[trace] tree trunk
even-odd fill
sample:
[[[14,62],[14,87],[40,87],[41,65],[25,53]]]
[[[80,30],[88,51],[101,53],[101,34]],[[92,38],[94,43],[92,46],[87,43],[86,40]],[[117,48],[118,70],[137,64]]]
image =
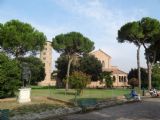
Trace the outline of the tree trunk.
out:
[[[153,53],[153,61],[151,62],[149,58],[149,56],[147,56],[147,60],[148,74],[148,89],[149,91],[152,87],[152,67],[156,61],[156,56],[157,52],[155,50]]]
[[[151,77],[152,73],[152,65],[149,61],[147,65],[148,67],[148,89],[150,90],[152,87],[152,81],[151,83],[152,79]]]
[[[69,57],[69,60],[67,69],[67,73],[66,86],[65,90],[68,91],[69,85],[69,79],[70,71],[71,63],[73,59],[72,57]]]
[[[141,76],[140,63],[140,46],[138,46],[137,53],[137,64],[138,74],[139,88],[140,90],[141,88]]]

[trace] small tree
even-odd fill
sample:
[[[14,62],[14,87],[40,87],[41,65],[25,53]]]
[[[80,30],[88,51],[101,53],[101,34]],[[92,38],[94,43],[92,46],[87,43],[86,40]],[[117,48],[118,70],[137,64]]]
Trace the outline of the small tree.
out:
[[[71,76],[69,78],[69,83],[73,89],[74,88],[77,92],[77,93],[81,94],[83,89],[88,85],[86,84],[89,84],[91,80],[89,75],[86,74],[82,72],[78,72],[76,71],[74,72],[73,72]]]
[[[20,85],[20,70],[18,62],[14,60],[12,60],[4,54],[5,53],[0,52],[0,98],[2,98],[14,96],[14,92],[17,90]]]
[[[111,88],[113,85],[113,80],[111,76],[112,72],[103,71],[101,74],[101,80],[104,81],[105,79],[105,86],[109,88]]]
[[[68,90],[68,86],[69,80],[68,78],[70,73],[70,67],[73,60],[77,55],[82,55],[91,51],[94,49],[94,43],[86,37],[84,37],[81,33],[75,32],[69,32],[71,33],[57,35],[56,37],[52,39],[52,45],[55,50],[60,53],[66,56],[67,57],[68,57],[67,73],[66,86],[66,91]]]

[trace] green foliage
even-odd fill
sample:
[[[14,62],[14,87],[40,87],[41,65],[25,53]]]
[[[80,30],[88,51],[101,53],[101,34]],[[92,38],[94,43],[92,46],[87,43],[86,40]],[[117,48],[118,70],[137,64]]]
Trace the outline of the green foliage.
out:
[[[106,87],[111,88],[113,85],[113,80],[111,76],[112,72],[103,71],[101,74],[101,81],[104,81],[105,79],[105,83]]]
[[[1,39],[2,35],[2,28],[3,26],[0,22],[0,48],[1,48],[3,41],[2,37]]]
[[[139,45],[139,41],[140,43],[143,37],[144,37],[142,28],[143,27],[139,26],[139,22],[130,22],[126,24],[121,27],[119,31],[118,29],[118,36],[117,38],[118,42],[122,43],[124,42],[128,42],[136,44],[134,45]]]
[[[146,40],[143,42],[147,43],[151,43],[152,41],[152,39],[151,38],[155,35],[159,33],[160,29],[160,22],[156,19],[148,17],[145,17],[141,19],[140,24],[142,26],[144,37]]]
[[[151,72],[150,72],[152,68],[151,67],[156,61],[160,53],[159,48],[160,50],[159,40],[160,42],[160,37],[158,38],[156,37],[160,35],[160,22],[156,19],[151,18],[147,17],[145,17],[140,20],[141,21],[136,21],[128,23],[123,26],[122,26],[118,32],[118,42],[122,43],[127,41],[128,42],[133,43],[138,46],[139,49],[137,51],[137,60],[138,68],[140,68],[139,61],[139,50],[141,45],[143,45],[145,49],[145,54],[147,62],[148,72],[149,90],[151,87]],[[140,84],[141,82],[140,77],[139,75],[139,82]],[[141,85],[139,84],[139,88]],[[140,71],[139,74],[140,75]]]
[[[18,59],[19,61],[27,63],[31,71],[31,79],[30,84],[33,85],[37,85],[37,83],[43,80],[44,80],[45,76],[45,72],[44,65],[40,59],[32,56],[24,58],[20,58]]]
[[[91,76],[92,81],[95,81],[99,79],[100,77],[101,72],[102,74],[102,65],[100,61],[95,57],[91,55],[87,55],[83,56],[80,60],[80,65],[79,70]]]
[[[141,75],[142,83],[142,87],[147,88],[148,84],[148,81],[147,70],[144,68],[139,69],[141,70]],[[135,69],[131,69],[128,74],[128,81],[130,82],[131,79],[134,78],[138,80],[138,71],[136,67]],[[131,81],[131,83],[132,83],[132,82]],[[136,84],[137,84],[137,83],[136,82]]]
[[[81,33],[75,32],[69,32],[71,33],[57,35],[56,37],[52,39],[52,43],[53,47],[57,52],[61,53],[65,53],[67,55],[76,54],[74,53],[80,54],[87,53],[93,50],[94,48],[94,43],[86,37],[84,37]]]
[[[146,45],[145,46],[145,54],[146,58],[149,62],[154,63],[156,62],[156,58],[160,48],[160,23],[157,19],[152,19],[154,18],[145,17],[147,18],[142,18],[141,23],[141,24],[143,28],[143,32],[145,36],[146,39],[145,44],[148,44]]]
[[[0,52],[0,98],[9,97],[14,96],[14,93],[18,88],[20,84],[20,70],[18,62],[14,60],[12,60],[4,54],[5,53]]]
[[[72,62],[70,72],[73,73],[71,72],[76,71],[78,70],[91,76],[91,80],[98,80],[102,71],[102,67],[101,63],[98,59],[93,56],[88,55],[84,55],[84,56],[78,58],[78,60],[76,60],[76,64],[73,63],[75,63],[74,61]],[[62,55],[57,59],[56,63],[57,73],[58,81],[58,85],[62,84],[62,80],[66,77],[67,71],[68,58],[66,56]]]
[[[152,86],[155,88],[160,89],[160,64],[156,63],[158,64],[155,64],[152,70],[152,78],[153,82],[152,80]]]
[[[63,78],[64,80],[66,77],[67,72],[68,62],[69,61],[67,57],[63,55],[61,55],[57,60],[55,64],[55,65],[57,69],[57,76],[58,80],[57,83],[58,87],[60,87],[64,86]],[[77,70],[77,66],[75,64],[74,66],[72,62],[70,70],[70,74],[71,73],[75,70]]]
[[[1,38],[0,36],[0,41],[2,41],[2,45],[3,49],[4,50],[8,53],[11,54],[16,57],[23,56],[27,53],[35,53],[37,51],[42,49],[44,44],[45,44],[46,39],[45,35],[41,32],[40,32],[34,28],[29,24],[28,23],[24,23],[18,20],[13,20],[6,22],[1,28],[0,32]]]
[[[76,71],[74,72],[73,72],[69,78],[69,82],[70,86],[78,91],[82,91],[87,85],[88,84],[89,84],[91,80],[89,75],[86,74],[82,72],[78,72]]]
[[[60,55],[66,55],[64,56],[68,57],[67,73],[66,86],[66,90],[68,90],[68,85],[69,81],[68,81],[69,79],[68,78],[70,74],[70,70],[71,64],[74,58],[78,55],[85,54],[93,50],[94,48],[94,43],[86,37],[84,37],[81,33],[75,32],[69,32],[71,33],[57,35],[56,37],[52,39],[52,44],[53,48],[58,52],[62,54]]]
[[[55,66],[57,68],[57,76],[59,79],[61,79],[61,80],[65,78],[67,73],[68,58],[65,56],[64,55],[61,55],[57,60],[55,64]],[[70,69],[71,71],[72,69]],[[73,68],[71,67],[71,68]]]

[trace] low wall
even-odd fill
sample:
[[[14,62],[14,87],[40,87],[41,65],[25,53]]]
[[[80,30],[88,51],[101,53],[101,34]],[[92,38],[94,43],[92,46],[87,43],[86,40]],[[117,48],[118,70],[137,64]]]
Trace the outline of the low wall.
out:
[[[87,88],[98,88],[96,87],[101,88],[105,87],[105,84],[100,82],[101,81],[92,81],[91,83],[87,85]]]

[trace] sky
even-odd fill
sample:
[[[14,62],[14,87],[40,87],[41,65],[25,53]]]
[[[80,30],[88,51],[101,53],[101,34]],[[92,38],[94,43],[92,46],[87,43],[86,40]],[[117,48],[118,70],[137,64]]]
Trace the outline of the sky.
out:
[[[117,32],[120,28],[125,23],[139,20],[144,17],[151,17],[160,20],[160,0],[0,0],[0,23],[4,23],[12,19],[17,19],[24,22],[30,23],[34,27],[45,34],[47,37],[48,41],[52,41],[52,38],[61,33],[66,33],[74,31],[82,33],[83,35],[87,37],[95,43],[95,50],[101,49],[112,57],[112,61],[111,62],[113,66],[118,66],[122,71],[128,72],[132,68],[136,68],[137,64],[136,63],[136,48],[133,44],[127,43],[118,43],[116,37],[117,39]],[[141,66],[146,68],[146,63],[144,55],[144,50],[145,49],[141,48]],[[59,54],[53,51],[53,66]],[[52,68],[55,69],[55,67]]]

